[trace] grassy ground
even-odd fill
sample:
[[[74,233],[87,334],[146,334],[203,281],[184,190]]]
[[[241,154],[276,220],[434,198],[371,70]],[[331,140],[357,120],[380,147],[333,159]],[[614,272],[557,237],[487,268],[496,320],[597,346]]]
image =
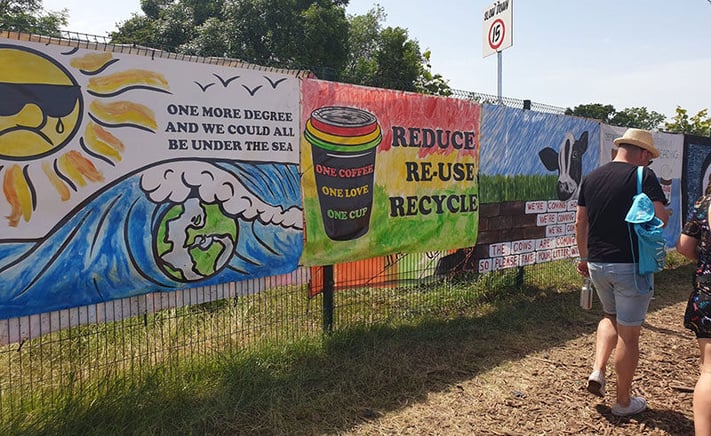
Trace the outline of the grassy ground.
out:
[[[466,435],[634,435],[677,436],[693,434],[692,394],[699,371],[699,351],[692,333],[683,327],[682,319],[691,284],[691,265],[668,270],[656,277],[655,295],[642,330],[640,345],[640,361],[632,385],[633,395],[642,395],[648,400],[649,410],[633,417],[619,418],[611,414],[616,382],[612,360],[607,369],[607,394],[603,399],[587,393],[585,380],[591,370],[595,338],[595,328],[599,319],[599,301],[588,311],[577,310],[578,315],[564,323],[537,318],[522,322],[523,330],[511,329],[511,337],[499,343],[472,338],[474,349],[465,342],[462,354],[466,363],[448,362],[439,371],[430,373],[432,378],[442,378],[447,387],[430,389],[416,399],[393,409],[376,411],[341,434],[364,436],[389,434]],[[492,363],[470,371],[470,362],[477,360],[484,356]]]
[[[143,434],[336,434],[352,430],[362,423],[381,418],[411,405],[426,402],[428,397],[498,367],[505,366],[535,352],[560,345],[593,331],[596,315],[578,309],[578,279],[569,263],[561,263],[558,269],[544,274],[535,272],[539,265],[527,270],[523,279],[514,271],[484,276],[475,281],[425,286],[418,290],[422,300],[415,311],[407,301],[397,302],[397,290],[377,291],[367,297],[395,299],[385,312],[374,308],[371,300],[351,297],[348,292],[337,294],[337,303],[344,309],[332,335],[308,334],[290,341],[265,339],[259,348],[210,349],[203,359],[152,359],[136,370],[74,383],[71,377],[52,389],[52,402],[17,402],[26,408],[0,418],[2,434],[80,434],[84,435]],[[676,258],[671,258],[671,268],[657,276],[665,286],[686,286],[691,269]],[[672,299],[659,295],[656,305],[677,303],[678,292]],[[98,351],[84,350],[82,357]],[[50,388],[37,384],[38,392]]]

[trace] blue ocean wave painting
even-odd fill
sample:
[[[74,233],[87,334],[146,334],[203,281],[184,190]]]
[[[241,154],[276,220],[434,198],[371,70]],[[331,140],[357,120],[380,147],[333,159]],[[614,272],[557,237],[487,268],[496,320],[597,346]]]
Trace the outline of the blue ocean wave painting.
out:
[[[297,268],[303,245],[303,214],[300,195],[298,165],[288,164],[182,160],[162,163],[129,175],[94,195],[79,206],[44,238],[36,241],[0,241],[0,319],[27,315],[91,304],[158,291],[168,291],[289,273]]]

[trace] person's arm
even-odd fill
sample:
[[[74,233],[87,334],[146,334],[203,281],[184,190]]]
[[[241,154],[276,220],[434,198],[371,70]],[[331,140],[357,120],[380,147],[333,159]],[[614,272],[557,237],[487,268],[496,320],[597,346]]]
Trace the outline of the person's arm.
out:
[[[689,214],[687,221],[684,225],[679,239],[676,246],[677,251],[685,257],[691,260],[698,261],[700,252],[699,243],[702,237],[702,223],[699,221],[699,217],[703,218],[705,214],[707,220],[711,218],[711,210],[709,210],[708,199],[704,197],[701,197],[695,201],[692,211]]]
[[[669,218],[668,212],[665,207],[667,200],[657,177],[653,170],[646,166],[643,170],[643,187],[642,191],[647,194],[649,198],[653,201],[655,212],[655,216],[661,220],[664,224],[664,228],[667,225]]]
[[[680,238],[676,246],[676,250],[682,255],[687,258],[694,261],[698,261],[699,255],[699,240],[690,236],[683,234],[681,234]]]
[[[654,201],[653,203],[655,211],[655,216],[661,220],[664,224],[665,228],[667,224],[669,219],[669,215],[667,210],[662,202],[658,201]]]
[[[589,274],[587,262],[588,253],[588,249],[587,245],[588,241],[588,235],[589,223],[587,209],[585,206],[578,205],[577,207],[575,227],[576,233],[576,241],[580,258],[576,265],[576,269],[582,276],[588,276]]]

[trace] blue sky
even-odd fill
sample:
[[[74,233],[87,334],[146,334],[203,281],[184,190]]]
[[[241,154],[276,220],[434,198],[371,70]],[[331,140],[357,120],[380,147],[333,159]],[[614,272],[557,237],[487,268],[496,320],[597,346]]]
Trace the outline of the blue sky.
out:
[[[564,107],[590,103],[612,104],[617,110],[643,106],[671,117],[678,105],[694,114],[704,108],[711,108],[711,87],[708,83],[711,61],[711,3],[706,0],[685,0],[681,2],[666,0],[580,0],[572,1],[550,0],[513,0],[513,46],[502,52],[502,94],[506,97],[529,99],[535,102]],[[362,15],[379,3],[387,14],[385,25],[407,28],[411,38],[418,41],[422,50],[432,50],[432,70],[448,79],[452,89],[497,94],[497,55],[482,57],[483,10],[495,2],[488,0],[351,0],[347,12]],[[129,18],[133,12],[140,12],[140,0],[43,0],[44,8],[48,10],[68,9],[70,22],[67,30],[102,35],[115,29],[115,24]]]

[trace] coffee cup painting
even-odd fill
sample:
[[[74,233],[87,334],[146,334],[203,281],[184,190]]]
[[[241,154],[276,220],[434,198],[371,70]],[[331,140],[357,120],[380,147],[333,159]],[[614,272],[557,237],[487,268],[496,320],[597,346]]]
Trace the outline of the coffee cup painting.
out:
[[[351,107],[329,106],[314,110],[306,124],[304,135],[311,145],[319,204],[326,234],[330,239],[342,241],[359,238],[368,232],[373,202],[373,185],[375,169],[376,150],[382,139],[381,129],[375,116],[367,111]]]

